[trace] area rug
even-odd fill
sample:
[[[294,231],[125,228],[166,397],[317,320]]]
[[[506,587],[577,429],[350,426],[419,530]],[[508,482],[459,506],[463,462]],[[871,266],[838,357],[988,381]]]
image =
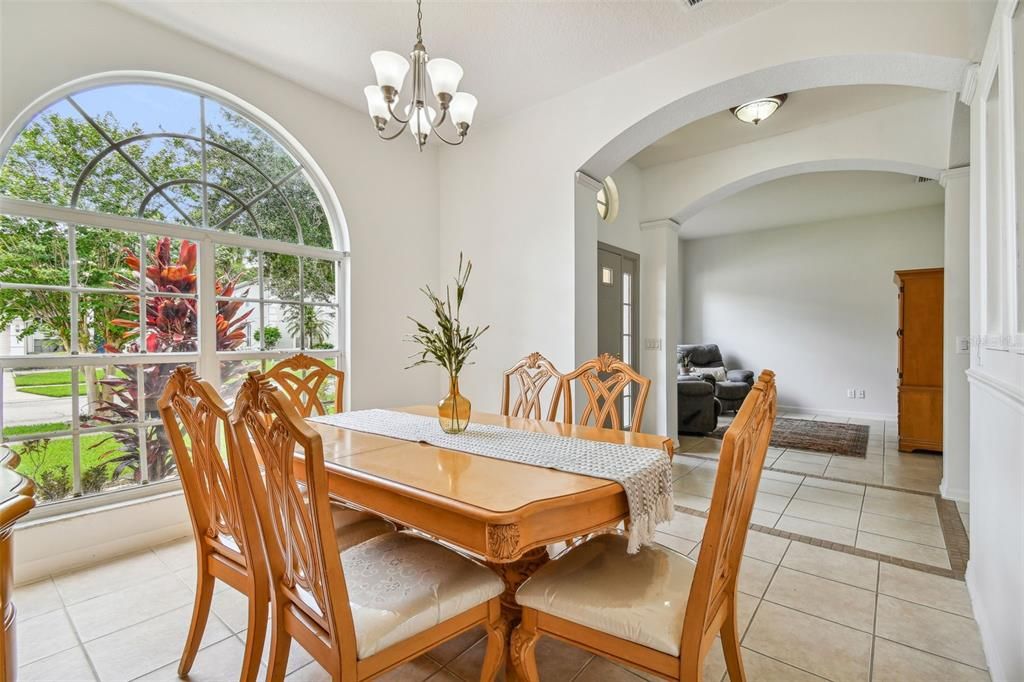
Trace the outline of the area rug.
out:
[[[773,448],[791,448],[844,456],[865,458],[866,454],[870,427],[862,425],[777,417],[775,422],[770,443]],[[722,425],[708,436],[715,438],[722,439],[728,427]]]

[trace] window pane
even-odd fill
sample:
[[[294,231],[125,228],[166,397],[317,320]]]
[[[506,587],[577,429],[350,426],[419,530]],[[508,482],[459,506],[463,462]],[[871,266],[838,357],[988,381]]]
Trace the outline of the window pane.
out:
[[[127,216],[139,216],[144,201],[152,186],[117,152],[106,155],[92,170],[82,183],[80,191],[71,204],[76,207],[99,212]],[[181,217],[169,204],[153,201],[141,215],[146,218],[171,222],[181,222]]]
[[[63,225],[46,221],[6,216],[0,216],[0,281],[11,283],[23,283],[57,285],[69,285],[69,257],[67,228]],[[0,302],[0,310],[4,309],[6,302]],[[5,293],[0,292],[0,297],[5,297]]]
[[[77,282],[80,287],[105,289],[130,287],[137,289],[136,272],[131,265],[139,259],[140,235],[90,226],[76,226],[75,237],[77,264]]]
[[[64,99],[47,108],[34,118],[14,141],[0,169],[0,193],[20,199],[27,199],[60,206],[70,206],[75,185],[88,162],[108,146],[98,131],[92,126]]]
[[[287,198],[297,217],[302,228],[303,243],[324,248],[335,248],[332,232],[322,206],[305,172],[295,175],[282,186],[281,190]]]
[[[100,87],[77,93],[72,97],[114,140],[121,140],[134,134],[162,131],[176,133],[198,135],[200,126],[199,98],[196,94],[164,86],[145,84],[123,84]]]
[[[16,471],[32,479],[36,485],[35,497],[40,503],[59,501],[73,496],[73,443],[71,437],[60,437],[52,438],[42,437],[17,443],[11,445],[13,451],[17,453],[20,460]]]
[[[253,204],[251,210],[259,226],[260,234],[263,238],[289,242],[298,242],[298,234],[296,224],[297,216],[293,214],[292,207],[281,190],[275,190],[260,199]]]
[[[294,304],[265,304],[264,308],[265,314],[265,325],[278,328],[282,334],[275,348],[288,350],[301,348],[300,339],[302,330],[301,319],[301,306]]]
[[[208,137],[245,157],[250,159],[271,177],[276,180],[295,168],[297,164],[285,150],[272,137],[241,114],[209,99],[205,99],[205,117]]]
[[[259,254],[253,250],[217,245],[216,250],[216,276],[223,292],[226,285],[230,284],[233,293],[229,295],[240,297],[259,298],[258,284],[259,280]]]
[[[68,354],[71,349],[71,294],[60,292],[17,290],[0,290],[0,334],[8,333],[9,351],[5,350],[10,356],[23,356],[37,354]]]
[[[220,365],[220,380],[221,384],[220,393],[225,400],[232,401],[240,386],[250,371],[262,371],[261,360],[221,360]]]
[[[217,303],[218,310],[217,331],[217,351],[259,350],[259,341],[261,337],[259,323],[259,303],[219,299]]]
[[[207,179],[209,183],[220,186],[244,201],[251,200],[255,195],[269,187],[270,182],[258,166],[256,167],[236,155],[236,149],[226,150],[213,144],[207,146]]]
[[[632,284],[632,273],[628,272],[623,272],[622,277],[622,281],[623,303],[632,303],[632,292],[631,288]]]
[[[8,382],[4,395],[4,438],[70,430],[73,419],[72,398],[73,382],[79,383],[80,394],[84,392],[83,377],[75,374],[73,369],[68,367],[39,370],[3,370]]]
[[[295,256],[268,252],[263,255],[264,267],[264,294],[267,299],[297,301],[300,297],[299,258]]]
[[[336,309],[332,306],[319,306],[303,305],[302,312],[303,339],[305,343],[304,348],[309,349],[331,349],[336,348]]]
[[[111,364],[106,366],[82,368],[80,380],[80,402],[82,406],[80,423],[83,428],[101,427],[113,424],[138,421],[136,366]],[[112,363],[117,358],[111,357]]]
[[[305,258],[303,258],[303,275],[304,301],[315,303],[334,303],[336,299],[336,262]]]
[[[138,342],[137,311],[137,301],[126,294],[94,294],[84,293],[79,295],[79,350],[84,353],[118,353],[128,351],[130,345]]]
[[[146,351],[152,353],[174,352],[172,353],[193,352],[198,349],[198,303],[197,299],[166,296],[147,296],[145,300],[147,321],[146,336]]]
[[[81,480],[83,495],[99,493],[136,485],[140,482],[139,461],[139,441],[137,428],[122,428],[109,431],[80,436]]]

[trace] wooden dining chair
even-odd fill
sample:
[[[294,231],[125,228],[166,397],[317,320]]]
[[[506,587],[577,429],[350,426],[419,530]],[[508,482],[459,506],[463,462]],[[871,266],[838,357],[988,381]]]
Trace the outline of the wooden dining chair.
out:
[[[528,682],[539,681],[534,651],[540,635],[549,635],[668,680],[700,681],[706,655],[720,633],[730,681],[744,681],[737,617],[737,582],[747,530],[776,413],[776,390],[773,372],[765,370],[724,437],[708,518],[697,562],[662,546],[645,547],[635,555],[626,554],[627,539],[621,535],[600,535],[568,551],[542,567],[518,589],[516,600],[523,608],[522,621],[513,633],[511,646],[514,665]]]
[[[240,680],[253,680],[258,672],[268,619],[270,595],[268,574],[263,546],[252,504],[234,485],[239,470],[233,461],[236,450],[235,432],[229,425],[229,408],[211,384],[199,378],[189,366],[180,366],[173,371],[157,404],[172,449],[193,528],[197,554],[197,582],[192,620],[178,670],[179,675],[186,675],[193,665],[208,620],[215,583],[219,579],[250,598],[245,650]],[[332,503],[331,516],[335,529],[345,543],[354,543],[394,530],[390,523],[373,515]]]
[[[574,424],[573,398],[572,394],[573,382],[578,381],[583,390],[586,401],[579,420],[579,425],[588,425],[592,420],[595,427],[622,429],[625,422],[619,412],[619,399],[624,401],[623,409],[628,415],[628,429],[633,432],[640,431],[646,400],[652,380],[639,374],[630,365],[607,353],[582,364],[573,371],[562,376],[555,400],[560,400],[563,406],[563,423]]]
[[[293,403],[300,415],[304,417],[328,414],[320,393],[330,386],[330,380],[334,378],[334,391],[333,412],[338,413],[343,412],[343,394],[345,378],[344,372],[331,366],[323,360],[301,353],[297,353],[276,364],[264,374],[279,386]]]
[[[515,365],[503,373],[501,404],[501,415],[506,416],[539,419],[554,421],[557,407],[557,394],[562,375],[551,362],[538,352],[534,352],[523,358]],[[543,393],[547,385],[553,378],[552,391],[548,410],[542,410]],[[515,402],[510,405],[514,378],[517,390]]]
[[[236,479],[237,485],[248,488],[267,553],[271,587],[272,621],[268,679],[275,682],[284,678],[290,643],[296,640],[336,681],[351,682],[370,679],[421,655],[445,641],[483,624],[487,631],[487,646],[480,680],[493,680],[501,667],[504,644],[499,597],[505,585],[495,573],[471,559],[417,534],[398,532],[385,534],[346,550],[331,531],[327,477],[321,436],[302,419],[292,402],[264,376],[252,372],[241,387],[230,419],[239,447],[236,451],[243,474]],[[295,471],[303,473],[309,496],[300,494]],[[265,476],[260,475],[257,452],[265,465]],[[300,447],[305,460],[296,461],[296,447]]]
[[[170,442],[192,524],[197,554],[197,581],[192,619],[178,669],[179,677],[190,671],[198,652],[209,615],[216,580],[220,580],[249,597],[248,625],[240,679],[244,682],[255,679],[258,672],[268,618],[269,588],[267,567],[263,555],[262,542],[253,515],[246,516],[248,506],[239,503],[226,453],[234,448],[234,434],[229,425],[228,407],[212,386],[199,378],[190,367],[180,366],[173,371],[158,402],[158,408]]]

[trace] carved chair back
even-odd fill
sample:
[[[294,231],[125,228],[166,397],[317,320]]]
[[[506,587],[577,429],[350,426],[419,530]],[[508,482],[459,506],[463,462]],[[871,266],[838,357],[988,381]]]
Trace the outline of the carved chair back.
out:
[[[330,387],[330,379],[334,379],[334,413],[342,413],[345,372],[330,366],[324,361],[302,353],[298,353],[278,363],[266,372],[266,376],[277,384],[292,401],[301,416],[308,417],[327,413],[320,393]]]
[[[713,641],[730,609],[735,609],[736,587],[743,548],[759,482],[776,415],[777,401],[774,373],[765,369],[743,404],[723,440],[707,523],[685,613],[681,658],[700,656]]]
[[[517,364],[503,373],[501,408],[501,414],[505,416],[539,419],[554,420],[557,406],[557,394],[562,375],[553,364],[538,352],[534,352],[520,360]],[[541,404],[545,388],[552,379],[552,394],[548,410],[542,411]],[[513,378],[517,389],[515,402],[510,406]]]
[[[239,391],[230,419],[239,446],[237,450],[245,485],[249,488],[266,551],[275,616],[275,628],[282,627],[308,641],[310,635],[340,650],[343,665],[355,666],[356,654],[355,632],[330,507],[322,441],[320,435],[306,424],[293,401],[265,375],[251,371]],[[300,491],[295,474],[296,466],[303,467],[307,494]],[[305,463],[298,464],[295,456],[296,448],[301,448]],[[287,610],[293,617],[279,618]]]
[[[563,423],[573,424],[573,402],[572,389],[574,381],[579,381],[586,401],[579,420],[579,425],[588,425],[592,420],[595,427],[622,429],[624,421],[619,412],[619,400],[623,398],[627,388],[634,387],[629,396],[632,406],[628,424],[630,432],[640,431],[646,400],[652,381],[637,372],[628,364],[606,352],[595,359],[585,362],[573,371],[562,376],[555,402],[561,399],[563,406]]]
[[[199,543],[206,543],[217,553],[243,566],[255,566],[259,571],[263,564],[261,545],[255,524],[247,524],[244,512],[233,483],[230,454],[235,448],[234,434],[229,425],[228,408],[211,384],[200,379],[189,366],[179,366],[171,373],[164,391],[158,401],[158,408],[170,442],[188,508]]]

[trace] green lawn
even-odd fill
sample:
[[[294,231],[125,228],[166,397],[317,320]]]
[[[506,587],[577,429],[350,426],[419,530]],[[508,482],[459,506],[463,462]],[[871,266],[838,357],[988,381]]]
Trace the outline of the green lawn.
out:
[[[73,469],[73,457],[72,440],[70,436],[51,438],[43,452],[36,452],[31,445],[23,441],[10,443],[10,447],[22,457],[17,468],[19,472],[35,479],[40,479],[45,472],[50,471],[56,474],[60,465],[66,465],[70,473]],[[84,472],[94,466],[103,464],[110,455],[119,451],[119,445],[108,432],[99,434],[82,436],[80,440],[80,454],[81,470]],[[28,435],[69,429],[71,424],[59,422],[50,422],[31,425],[5,427],[2,434],[7,437]],[[114,468],[113,463],[106,466],[108,479]]]
[[[19,392],[55,398],[64,398],[71,397],[72,393],[72,388],[70,384],[62,384],[57,385],[29,386],[17,389]],[[86,384],[79,384],[79,395],[84,396],[87,391]]]
[[[46,385],[71,384],[71,369],[53,371],[20,373],[15,374],[14,382],[17,387],[40,386]],[[97,377],[102,379],[104,375],[103,370],[97,370]],[[81,372],[79,381],[84,381],[84,372]]]

